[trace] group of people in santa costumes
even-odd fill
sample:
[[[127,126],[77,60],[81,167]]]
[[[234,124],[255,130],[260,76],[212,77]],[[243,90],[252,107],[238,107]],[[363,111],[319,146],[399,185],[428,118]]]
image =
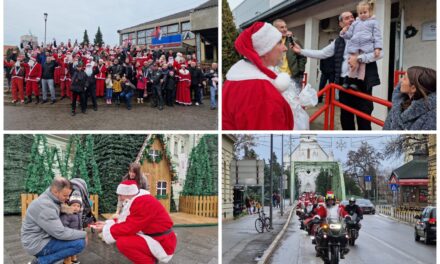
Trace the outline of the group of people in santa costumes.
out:
[[[100,48],[92,46],[86,46],[72,45],[69,40],[68,45],[50,46],[46,49],[26,47],[15,60],[5,60],[4,64],[10,71],[13,102],[32,103],[32,95],[36,96],[38,104],[40,93],[40,81],[42,77],[42,67],[47,57],[52,57],[57,62],[53,76],[55,85],[60,86],[61,100],[67,97],[72,98],[72,69],[76,69],[76,65],[81,61],[84,68],[92,66],[93,74],[93,91],[89,88],[87,92],[92,99],[95,108],[96,97],[102,97],[106,95],[106,78],[109,73],[114,81],[118,74],[121,79],[124,75],[138,90],[138,103],[144,101],[139,99],[147,95],[147,87],[153,86],[148,74],[154,65],[160,69],[167,68],[167,73],[171,71],[176,79],[176,84],[173,93],[176,98],[172,99],[179,104],[188,105],[192,104],[190,87],[191,83],[191,75],[187,68],[191,62],[197,62],[195,55],[185,57],[180,53],[166,52],[157,48],[153,51],[130,45],[121,47],[110,48],[109,46]],[[139,78],[143,80],[138,83]],[[28,100],[24,102],[27,95]]]
[[[118,194],[119,199],[123,201],[123,207],[117,219],[96,222],[95,230],[102,233],[103,240],[109,244],[116,243],[116,246],[121,253],[134,263],[139,264],[143,264],[163,262],[166,263],[170,261],[173,256],[177,243],[177,238],[172,228],[173,223],[167,211],[159,201],[146,190],[139,189],[135,180],[125,180],[118,185],[116,193]]]

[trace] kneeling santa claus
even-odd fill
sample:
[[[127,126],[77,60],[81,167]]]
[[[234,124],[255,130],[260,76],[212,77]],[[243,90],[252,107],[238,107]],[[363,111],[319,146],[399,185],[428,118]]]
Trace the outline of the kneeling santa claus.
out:
[[[170,261],[176,248],[177,240],[176,235],[172,229],[173,223],[167,211],[159,201],[147,191],[138,188],[135,180],[126,180],[119,184],[117,190],[118,197],[123,201],[123,207],[117,220],[108,220],[105,222],[97,222],[96,231],[102,231],[104,241],[109,244],[115,242],[119,251],[134,263],[157,263],[157,261],[166,263]]]

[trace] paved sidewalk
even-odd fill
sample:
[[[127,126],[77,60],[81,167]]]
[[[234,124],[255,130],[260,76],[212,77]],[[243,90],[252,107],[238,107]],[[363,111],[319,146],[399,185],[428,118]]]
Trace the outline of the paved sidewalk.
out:
[[[264,252],[270,245],[282,228],[286,221],[291,208],[289,207],[287,201],[283,216],[280,215],[280,209],[273,209],[273,230],[269,232],[257,233],[255,226],[255,221],[258,217],[258,214],[251,215],[247,215],[238,219],[225,222],[223,222],[222,229],[222,253],[223,263],[255,264],[258,259],[262,256]],[[265,212],[269,217],[269,207],[265,207]]]
[[[180,227],[174,228],[178,239],[177,248],[170,264],[218,264],[218,226],[211,227]],[[32,260],[32,257],[27,254],[22,247],[20,240],[21,216],[4,216],[4,255],[2,264],[25,264]],[[115,244],[109,245],[99,239],[97,234],[88,233],[89,243],[84,251],[78,255],[79,261],[84,264],[99,264],[103,263],[116,264],[127,264],[132,263],[126,258],[120,254]]]

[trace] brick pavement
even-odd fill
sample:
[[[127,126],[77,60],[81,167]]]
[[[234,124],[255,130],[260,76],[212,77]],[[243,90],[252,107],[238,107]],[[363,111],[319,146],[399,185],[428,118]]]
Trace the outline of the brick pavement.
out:
[[[106,105],[103,99],[98,99],[98,111],[93,111],[90,100],[88,110],[86,114],[82,114],[77,106],[77,115],[72,117],[70,114],[70,106],[68,100],[58,101],[53,106],[47,103],[43,105],[36,105],[32,103],[27,105],[18,104],[14,105],[10,103],[5,93],[4,116],[4,129],[7,130],[217,130],[218,120],[217,110],[210,110],[209,100],[203,100],[204,105],[198,106],[181,106],[169,107],[165,106],[163,111],[151,107],[149,103],[136,105],[136,100],[133,100],[134,104],[132,110],[127,110],[124,104],[117,106],[114,104],[110,105]]]
[[[210,227],[181,227],[175,228],[178,240],[177,248],[170,264],[196,264],[200,263],[211,264],[218,263],[218,226]],[[8,264],[22,264],[32,260],[32,257],[27,254],[22,247],[20,242],[21,216],[4,216],[4,256],[3,263]],[[131,262],[122,255],[119,252],[114,244],[109,245],[101,241],[96,234],[88,233],[89,242],[86,248],[78,257],[79,261],[84,264],[101,263],[127,264]]]

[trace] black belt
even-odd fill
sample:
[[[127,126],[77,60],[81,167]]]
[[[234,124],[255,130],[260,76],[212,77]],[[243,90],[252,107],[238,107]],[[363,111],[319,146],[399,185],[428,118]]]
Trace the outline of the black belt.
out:
[[[165,235],[170,233],[173,232],[173,229],[171,228],[165,231],[160,233],[146,234],[145,235],[152,237],[156,237]]]

